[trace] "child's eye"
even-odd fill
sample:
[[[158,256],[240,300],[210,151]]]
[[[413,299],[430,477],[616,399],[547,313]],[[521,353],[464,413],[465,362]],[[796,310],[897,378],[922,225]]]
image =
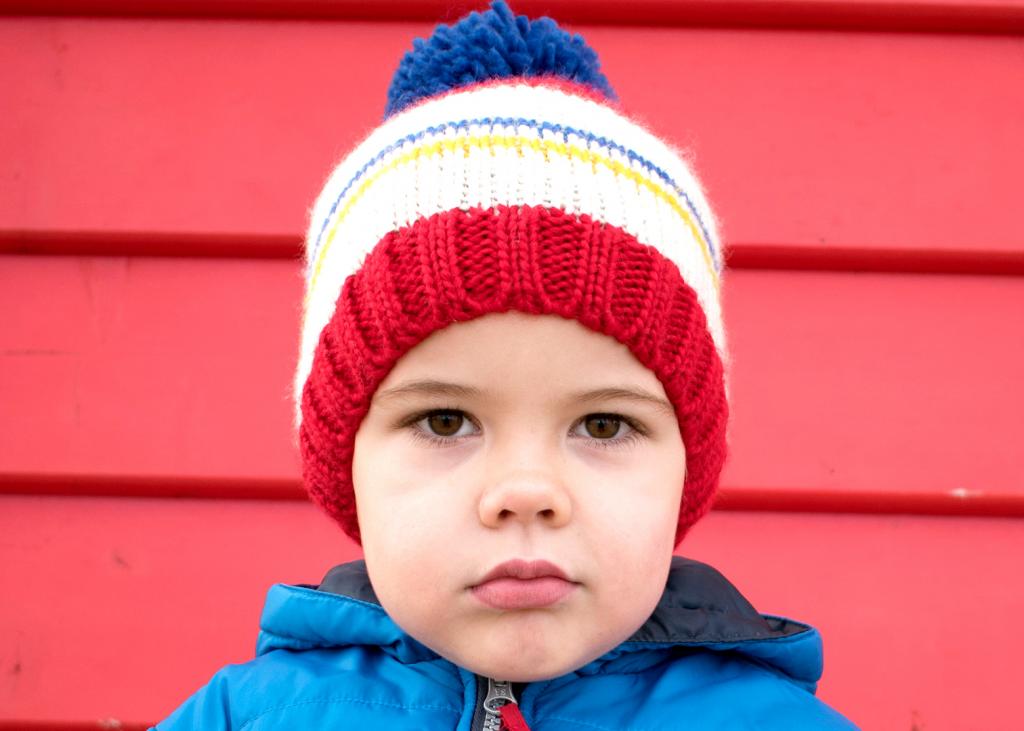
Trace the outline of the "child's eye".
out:
[[[456,412],[438,412],[428,416],[423,419],[430,431],[439,436],[449,437],[456,436],[463,425],[468,423],[463,414]]]
[[[642,434],[641,430],[630,420],[620,415],[607,413],[597,413],[588,415],[579,421],[573,431],[573,435],[590,439],[597,446],[604,447],[623,446],[637,440]]]
[[[622,421],[615,416],[603,414],[597,414],[586,416],[582,423],[589,436],[600,439],[608,439],[616,436],[624,425]]]
[[[476,430],[473,423],[464,412],[454,409],[439,409],[418,415],[409,420],[407,424],[411,429],[411,433],[415,438],[424,440],[438,446],[454,443],[463,437],[472,435]]]

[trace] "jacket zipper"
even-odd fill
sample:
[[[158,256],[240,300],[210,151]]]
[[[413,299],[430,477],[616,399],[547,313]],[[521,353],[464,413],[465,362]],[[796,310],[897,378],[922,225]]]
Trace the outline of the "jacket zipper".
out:
[[[512,691],[512,687],[510,681],[497,681],[491,678],[486,678],[487,684],[487,691],[482,703],[483,717],[481,727],[482,731],[500,731],[502,724],[500,708],[508,703],[517,703]],[[484,677],[478,676],[478,683],[482,683]]]

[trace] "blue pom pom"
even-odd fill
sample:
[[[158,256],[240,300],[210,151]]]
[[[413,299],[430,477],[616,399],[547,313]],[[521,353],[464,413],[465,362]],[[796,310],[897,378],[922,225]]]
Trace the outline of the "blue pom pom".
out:
[[[601,72],[597,54],[578,34],[570,35],[549,18],[543,17],[532,21],[525,16],[515,16],[504,0],[494,0],[487,11],[471,13],[450,27],[444,24],[438,25],[429,39],[415,39],[412,50],[404,55],[389,87],[385,119],[419,100],[456,88],[493,79],[551,75],[588,86],[613,101],[616,97],[607,79]]]

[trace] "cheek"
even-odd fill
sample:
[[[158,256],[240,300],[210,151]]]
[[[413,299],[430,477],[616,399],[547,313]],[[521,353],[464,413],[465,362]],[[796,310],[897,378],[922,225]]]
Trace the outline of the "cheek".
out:
[[[662,592],[673,550],[681,498],[684,468],[682,455],[668,449],[659,454],[652,450],[619,472],[583,475],[580,483],[587,488],[578,504],[579,527],[585,533],[589,551],[602,580],[612,589],[608,596],[628,597],[624,611],[643,614],[645,607],[653,607]]]
[[[372,509],[359,511],[363,553],[371,583],[381,604],[391,617],[409,633],[426,642],[438,632],[437,624],[446,618],[445,595],[437,588],[452,585],[450,551],[452,530],[434,516],[415,510],[408,510],[409,502],[401,500],[389,508],[387,499],[372,499]]]
[[[611,510],[599,505],[596,511],[588,507],[580,517],[586,525],[587,541],[590,552],[599,563],[600,573],[605,580],[618,581],[620,577],[644,576],[652,566],[670,559],[673,549],[679,506],[678,499],[673,500],[662,493],[643,496],[635,494],[626,499],[602,501],[606,505],[615,503]]]
[[[375,475],[370,483],[357,490],[356,499],[363,549],[368,565],[372,562],[387,567],[390,574],[404,576],[404,581],[421,580],[425,583],[436,579],[451,548],[453,535],[459,530],[456,518],[458,509],[456,501],[438,499],[435,486],[428,483],[415,486],[388,483],[385,475]]]
[[[444,473],[428,473],[410,466],[410,460],[403,445],[392,440],[380,445],[369,439],[357,443],[353,463],[353,482],[364,555],[373,585],[385,608],[401,602],[403,596],[416,595],[425,603],[434,594],[428,590],[446,580],[449,570],[453,536],[465,528],[458,523],[465,512],[460,501],[453,495],[452,486]]]
[[[661,490],[638,491],[621,505],[616,513],[607,513],[614,518],[605,535],[614,530],[614,540],[605,540],[604,545],[595,549],[602,552],[604,563],[602,574],[610,591],[606,592],[606,597],[622,604],[615,609],[625,623],[634,625],[631,630],[639,626],[650,614],[663,592],[674,547],[681,490],[671,490],[660,484]]]
[[[619,458],[597,458],[579,462],[582,466],[574,480],[577,485],[578,503],[582,512],[589,516],[588,522],[599,523],[614,537],[644,552],[649,538],[658,542],[667,535],[671,547],[680,508],[685,470],[685,458],[681,447],[663,444],[660,448],[643,449]]]
[[[425,472],[415,460],[417,450],[409,446],[401,434],[386,433],[378,424],[375,429],[359,432],[355,440],[352,473],[357,515],[365,549],[368,543],[383,550],[390,548],[401,549],[404,543],[414,546],[419,530],[434,520],[434,503],[427,498],[439,488],[437,475]]]

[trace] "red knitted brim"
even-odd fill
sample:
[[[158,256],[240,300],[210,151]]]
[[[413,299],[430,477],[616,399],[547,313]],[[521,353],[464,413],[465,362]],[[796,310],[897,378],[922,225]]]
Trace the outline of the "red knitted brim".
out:
[[[419,220],[382,238],[359,270],[345,280],[333,316],[320,335],[309,375],[302,390],[300,439],[304,481],[309,494],[354,540],[359,541],[351,472],[355,435],[377,388],[401,356],[432,333],[451,324],[509,310],[566,317],[626,344],[639,362],[656,374],[674,406],[686,450],[686,474],[675,544],[709,509],[726,456],[727,407],[723,367],[696,295],[670,260],[620,229],[581,215],[576,217],[560,209],[524,206],[450,211]]]

